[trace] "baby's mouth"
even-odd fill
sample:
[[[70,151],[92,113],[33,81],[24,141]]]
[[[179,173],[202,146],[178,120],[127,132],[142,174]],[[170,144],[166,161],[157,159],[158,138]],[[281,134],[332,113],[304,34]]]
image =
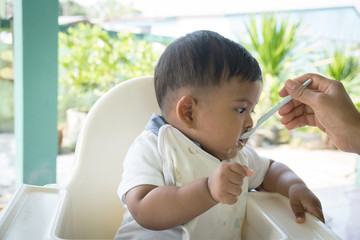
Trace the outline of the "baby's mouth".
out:
[[[239,139],[237,143],[237,148],[241,147],[242,148],[245,146],[246,142],[244,139]]]
[[[227,153],[229,154],[234,151],[239,150],[243,148],[245,146],[246,142],[245,140],[239,139],[238,142],[237,142],[235,147],[231,147],[227,149]]]

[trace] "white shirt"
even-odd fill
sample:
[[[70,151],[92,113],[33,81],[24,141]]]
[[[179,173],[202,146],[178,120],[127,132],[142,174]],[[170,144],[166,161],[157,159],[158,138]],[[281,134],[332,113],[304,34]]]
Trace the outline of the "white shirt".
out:
[[[201,215],[185,224],[174,228],[162,231],[154,231],[143,228],[133,219],[127,208],[125,194],[133,187],[145,184],[159,186],[174,185],[179,187],[196,179],[209,176],[221,162],[216,158],[206,152],[175,128],[169,125],[163,125],[159,131],[159,137],[149,130],[144,130],[131,146],[124,160],[124,170],[121,182],[118,189],[118,194],[126,209],[122,225],[116,234],[115,239],[240,239],[242,223],[245,215],[247,193],[245,189],[253,189],[257,187],[262,183],[269,166],[269,159],[260,157],[256,153],[250,146],[246,145],[235,158],[227,161],[234,161],[244,165],[248,165],[255,173],[252,177],[244,178],[243,193],[239,196],[237,204],[231,205],[218,204]]]

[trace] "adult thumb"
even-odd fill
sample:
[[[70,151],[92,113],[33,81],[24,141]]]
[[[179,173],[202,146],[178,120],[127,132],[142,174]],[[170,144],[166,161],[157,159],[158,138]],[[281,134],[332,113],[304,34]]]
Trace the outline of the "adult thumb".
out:
[[[312,91],[296,81],[292,80],[287,80],[285,84],[286,89],[289,95],[294,99],[303,103],[311,106],[315,97],[316,93],[317,92]]]

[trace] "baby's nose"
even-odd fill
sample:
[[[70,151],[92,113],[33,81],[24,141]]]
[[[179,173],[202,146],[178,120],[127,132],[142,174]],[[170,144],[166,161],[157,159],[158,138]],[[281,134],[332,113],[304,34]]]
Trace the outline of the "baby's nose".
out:
[[[249,114],[244,123],[244,127],[248,130],[246,131],[250,131],[253,127],[253,120],[250,114]]]

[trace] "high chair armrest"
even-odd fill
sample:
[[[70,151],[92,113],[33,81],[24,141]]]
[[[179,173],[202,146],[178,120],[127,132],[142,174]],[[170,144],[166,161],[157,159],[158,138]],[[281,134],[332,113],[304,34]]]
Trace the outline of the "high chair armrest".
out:
[[[290,206],[289,199],[277,193],[259,192],[250,192],[249,195],[247,205],[246,219],[248,226],[246,227],[247,233],[245,230],[243,239],[313,239],[336,240],[340,240],[342,239],[338,236],[323,223],[311,214],[305,213],[306,221],[301,224],[296,223],[294,214]],[[252,234],[256,234],[256,238]]]
[[[46,238],[50,229],[51,229],[57,214],[61,209],[66,199],[67,190],[54,185],[50,186],[37,186],[22,184],[15,193],[11,200],[1,213],[0,222],[0,239],[6,240],[7,239],[32,239],[37,240]]]

